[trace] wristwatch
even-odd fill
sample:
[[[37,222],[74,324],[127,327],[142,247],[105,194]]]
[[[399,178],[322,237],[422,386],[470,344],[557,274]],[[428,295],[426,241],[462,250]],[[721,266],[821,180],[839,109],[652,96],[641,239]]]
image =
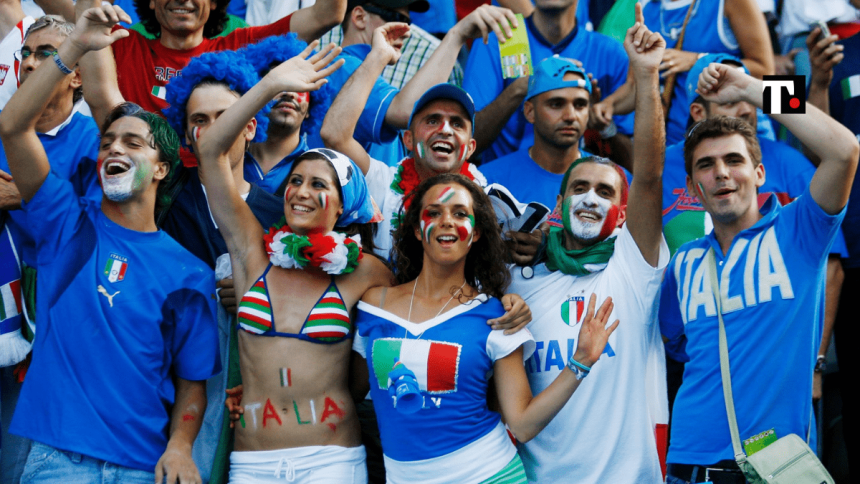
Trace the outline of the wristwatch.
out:
[[[824,355],[818,355],[816,363],[814,368],[814,372],[819,373],[824,373],[826,370],[826,356]]]

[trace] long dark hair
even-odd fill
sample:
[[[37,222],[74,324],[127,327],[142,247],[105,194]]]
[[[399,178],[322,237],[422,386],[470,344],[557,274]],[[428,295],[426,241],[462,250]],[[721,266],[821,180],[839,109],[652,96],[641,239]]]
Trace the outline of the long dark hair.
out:
[[[361,244],[363,253],[368,254],[374,254],[375,247],[373,240],[377,223],[353,223],[343,227],[335,227],[335,231],[350,235],[359,235],[361,238]],[[324,155],[314,152],[308,152],[301,155],[293,162],[287,175],[280,187],[278,191],[282,197],[291,176],[295,170],[302,162],[310,160],[318,160],[325,161],[332,179],[337,187],[338,181],[338,176],[334,169]],[[338,196],[341,203],[340,196],[338,189]]]
[[[437,185],[455,183],[465,188],[472,197],[476,231],[480,231],[480,237],[471,247],[466,257],[465,270],[465,278],[468,284],[493,297],[501,298],[510,282],[510,276],[505,263],[507,253],[491,202],[477,184],[462,175],[449,173],[435,176],[420,183],[413,193],[410,206],[403,216],[400,224],[394,235],[394,263],[397,284],[402,284],[416,279],[421,271],[423,264],[423,244],[415,235],[415,230],[420,227],[420,217],[423,199],[429,189]]]
[[[210,8],[209,17],[204,26],[203,35],[207,38],[212,38],[218,36],[224,29],[228,19],[227,10],[229,0],[225,1],[218,1],[215,7]],[[147,32],[157,38],[161,36],[161,26],[156,17],[154,10],[149,7],[149,1],[145,0],[134,0],[134,7],[140,21]]]

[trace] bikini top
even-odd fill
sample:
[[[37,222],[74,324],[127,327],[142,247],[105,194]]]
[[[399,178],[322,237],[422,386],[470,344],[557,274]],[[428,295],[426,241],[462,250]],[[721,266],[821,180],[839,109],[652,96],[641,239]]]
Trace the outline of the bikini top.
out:
[[[251,288],[242,298],[238,307],[238,321],[239,327],[247,332],[264,336],[279,336],[299,339],[315,343],[326,344],[332,344],[340,342],[352,336],[353,328],[345,303],[338,289],[333,275],[328,287],[316,303],[308,315],[298,334],[277,332],[271,308],[270,299],[266,283],[266,277],[272,265],[270,262],[264,272]]]

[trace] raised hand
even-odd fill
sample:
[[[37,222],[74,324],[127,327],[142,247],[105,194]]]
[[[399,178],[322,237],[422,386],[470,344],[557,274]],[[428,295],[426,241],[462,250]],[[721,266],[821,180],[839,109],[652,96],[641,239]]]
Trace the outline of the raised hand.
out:
[[[77,21],[75,29],[69,39],[72,44],[76,46],[83,52],[99,50],[110,45],[116,41],[129,35],[128,31],[122,28],[112,32],[113,27],[121,21],[131,23],[131,19],[120,7],[109,4],[104,4],[99,6],[85,10]]]
[[[374,30],[371,44],[373,49],[389,57],[388,65],[392,65],[396,64],[402,54],[401,50],[406,40],[410,35],[409,25],[404,23],[395,23],[387,23]]]
[[[343,59],[333,62],[336,56],[340,54],[341,48],[331,43],[315,54],[311,55],[318,46],[320,41],[314,41],[301,53],[272,69],[264,78],[267,82],[274,82],[278,87],[278,91],[299,92],[305,92],[316,91],[328,82],[327,77],[342,66],[345,61]]]
[[[605,348],[609,338],[619,324],[619,320],[614,321],[607,329],[606,325],[614,307],[611,296],[605,300],[595,314],[596,295],[592,294],[589,300],[588,309],[583,321],[578,338],[577,349],[574,355],[574,359],[584,365],[590,367],[599,359]]]
[[[744,73],[735,67],[717,63],[711,63],[701,74],[698,80],[696,92],[709,102],[715,102],[721,104],[732,103],[740,101],[752,102],[753,99],[760,99],[762,94],[761,82]]]
[[[651,32],[645,25],[642,11],[642,7],[640,3],[635,3],[635,24],[627,30],[625,37],[624,46],[630,60],[631,68],[658,69],[663,60],[666,43],[660,34],[655,32]]]
[[[496,33],[499,43],[503,43],[513,36],[512,28],[517,28],[518,24],[515,14],[510,9],[487,5],[482,5],[458,22],[452,30],[459,34],[463,41],[482,37],[484,43],[488,43],[488,36],[491,31]]]
[[[806,43],[809,53],[811,68],[811,83],[823,88],[828,88],[833,78],[833,67],[841,62],[844,58],[844,46],[836,43],[838,36],[834,35],[827,37],[822,36],[820,27],[816,27],[806,39]]]

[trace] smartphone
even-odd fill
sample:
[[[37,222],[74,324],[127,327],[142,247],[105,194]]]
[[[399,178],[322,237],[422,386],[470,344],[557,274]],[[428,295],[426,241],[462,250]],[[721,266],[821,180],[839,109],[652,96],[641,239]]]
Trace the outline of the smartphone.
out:
[[[820,20],[815,22],[810,23],[810,31],[814,30],[816,26],[821,29],[821,35],[825,38],[829,37],[831,34],[826,22]]]

